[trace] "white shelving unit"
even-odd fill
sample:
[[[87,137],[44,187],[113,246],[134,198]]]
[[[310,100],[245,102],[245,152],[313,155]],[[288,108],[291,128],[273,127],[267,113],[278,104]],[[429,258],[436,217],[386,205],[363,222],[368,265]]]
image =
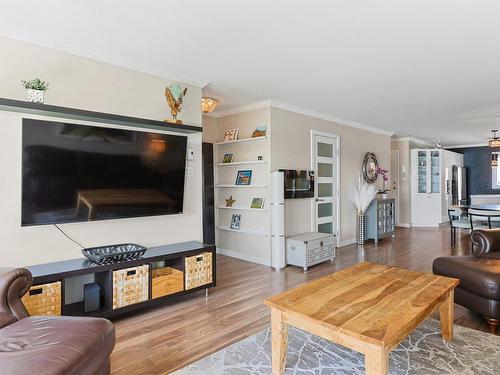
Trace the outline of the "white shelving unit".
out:
[[[222,206],[217,206],[217,209],[236,210],[248,211],[263,212],[268,212],[268,209],[266,208],[261,209],[257,208],[253,208],[245,206],[234,206],[230,207]]]
[[[242,138],[235,141],[215,143],[214,151],[215,169],[215,207],[217,208],[215,217],[216,223],[216,245],[219,253],[271,266],[271,229],[269,203],[270,205],[270,187],[271,181],[270,164],[270,127],[268,123],[267,136],[250,138],[255,128],[265,123],[261,120],[255,120],[255,123],[240,122],[238,126],[231,124],[229,125],[240,128],[239,133]],[[251,185],[235,185],[238,170],[252,170]],[[260,209],[250,207],[253,198],[264,198],[264,207]],[[241,215],[240,224],[240,229],[231,229],[230,226],[233,215]],[[233,153],[233,161],[229,163],[222,163],[225,153]],[[232,207],[226,207],[224,201],[231,196],[236,200]],[[222,138],[225,130],[221,128],[220,138]]]
[[[245,161],[226,163],[217,163],[217,166],[229,166],[244,165],[249,164],[247,165],[256,164],[266,164],[269,162],[265,161],[255,160],[257,161]]]
[[[227,231],[235,233],[241,233],[251,235],[259,236],[263,236],[267,237],[269,236],[269,232],[265,232],[253,230],[243,229],[235,230],[237,229],[230,229],[230,227],[224,226],[218,226],[219,231],[220,230]]]
[[[252,142],[254,142],[268,139],[268,137],[266,136],[262,136],[260,137],[244,138],[235,140],[233,141],[219,142],[215,144],[217,145],[229,145],[237,143]]]
[[[216,185],[216,188],[268,188],[268,185],[255,184],[245,185],[226,184],[222,184],[220,185]]]

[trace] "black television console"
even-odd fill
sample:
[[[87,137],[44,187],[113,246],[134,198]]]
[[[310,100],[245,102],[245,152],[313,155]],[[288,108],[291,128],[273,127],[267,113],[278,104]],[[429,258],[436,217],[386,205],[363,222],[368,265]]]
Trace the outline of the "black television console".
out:
[[[37,265],[27,267],[33,275],[33,286],[23,299],[24,302],[31,314],[108,317],[150,306],[160,304],[179,296],[210,288],[216,285],[216,255],[215,246],[194,242],[181,243],[149,248],[141,258],[112,264],[98,265],[84,258]],[[100,288],[99,308],[86,313],[83,300],[74,301],[74,295],[71,302],[66,304],[65,294],[75,289],[75,283],[71,281],[71,289],[69,279],[85,276],[94,279],[94,287]],[[77,290],[75,294],[83,295],[83,290]]]

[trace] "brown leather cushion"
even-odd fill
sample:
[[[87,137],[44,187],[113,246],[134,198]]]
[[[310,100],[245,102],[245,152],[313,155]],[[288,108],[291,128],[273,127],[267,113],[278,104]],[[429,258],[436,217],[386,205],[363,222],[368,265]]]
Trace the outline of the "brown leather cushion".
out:
[[[114,348],[115,340],[115,332],[113,324],[106,319],[94,318],[62,317],[29,317],[16,322],[0,330],[0,353],[1,373],[21,375],[27,374],[48,375],[59,375],[94,374],[108,358]]]
[[[435,259],[433,263],[433,271],[435,274],[452,277],[460,279],[460,283],[458,287],[468,291],[472,293],[489,299],[500,300],[500,260],[486,257],[464,256],[451,256],[449,257],[440,257]]]

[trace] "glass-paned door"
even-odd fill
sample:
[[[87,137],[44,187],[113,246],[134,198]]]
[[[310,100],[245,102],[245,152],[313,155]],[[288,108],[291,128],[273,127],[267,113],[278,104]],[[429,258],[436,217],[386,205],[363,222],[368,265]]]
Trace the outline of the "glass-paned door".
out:
[[[420,193],[427,193],[427,151],[418,151],[417,156],[417,166],[418,164],[417,171],[417,181],[418,183],[417,188],[417,192]]]
[[[313,166],[315,173],[315,229],[317,232],[324,233],[336,234],[336,217],[337,193],[336,189],[338,176],[336,168],[337,158],[337,138],[317,134],[313,134]]]
[[[440,193],[440,155],[439,151],[431,151],[430,154],[430,161],[431,169],[430,173],[431,181],[430,180],[431,193]]]

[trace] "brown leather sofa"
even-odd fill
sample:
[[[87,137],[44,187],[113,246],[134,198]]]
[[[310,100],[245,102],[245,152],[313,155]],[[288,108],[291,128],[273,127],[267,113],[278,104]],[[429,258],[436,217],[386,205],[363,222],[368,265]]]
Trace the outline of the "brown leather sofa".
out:
[[[492,332],[495,333],[497,327],[500,323],[500,229],[486,229],[482,230],[475,230],[470,233],[473,251],[471,256],[449,256],[436,258],[433,263],[433,271],[435,274],[452,277],[460,279],[460,283],[455,290],[455,303],[462,305],[482,315],[486,320]]]
[[[30,289],[32,282],[31,273],[25,269],[10,269],[0,268],[0,374],[17,375],[95,375],[110,374],[110,362],[109,357],[115,345],[115,332],[113,324],[106,319],[96,318],[34,316],[30,317],[20,298]]]

